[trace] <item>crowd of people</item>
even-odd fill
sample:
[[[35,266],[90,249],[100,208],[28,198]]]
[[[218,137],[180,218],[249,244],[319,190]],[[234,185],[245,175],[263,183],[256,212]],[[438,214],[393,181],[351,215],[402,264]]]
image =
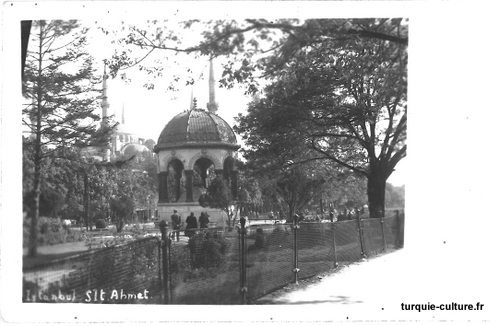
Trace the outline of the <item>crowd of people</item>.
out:
[[[185,222],[186,225],[184,234],[189,237],[189,238],[196,234],[196,230],[198,229],[198,222],[201,229],[208,229],[209,223],[210,223],[209,219],[210,215],[206,212],[201,212],[198,221],[193,211],[186,219]],[[182,218],[176,209],[174,209],[174,214],[171,215],[172,225],[173,230],[172,235],[172,239],[179,241],[179,235],[182,228],[183,223]]]
[[[210,215],[206,212],[202,212],[197,219],[192,211],[185,221],[185,235],[189,237],[195,235],[199,224],[199,229],[207,229],[210,223],[209,219]],[[331,222],[352,220],[356,218],[359,212],[361,218],[365,218],[368,214],[367,207],[366,205],[358,209],[349,209],[345,208],[340,212],[335,209],[331,209],[328,214],[328,220]],[[174,210],[174,214],[171,216],[173,232],[172,233],[172,239],[179,241],[179,235],[184,223],[180,215],[177,210]],[[298,222],[309,221],[315,221],[319,222],[323,220],[323,214],[315,215],[307,215],[303,212],[296,213]],[[275,216],[275,213],[271,211],[267,216],[268,219],[273,220],[278,220],[283,219],[283,212],[278,212]],[[254,218],[259,218],[258,212]],[[248,216],[245,215],[245,217],[248,223]]]

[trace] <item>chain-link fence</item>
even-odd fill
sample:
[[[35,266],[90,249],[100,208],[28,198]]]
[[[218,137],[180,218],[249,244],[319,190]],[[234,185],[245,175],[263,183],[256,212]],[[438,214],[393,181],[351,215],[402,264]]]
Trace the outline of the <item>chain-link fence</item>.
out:
[[[176,304],[233,304],[239,302],[239,289],[240,273],[238,243],[238,234],[234,232],[225,234],[219,231],[211,231],[207,230],[198,232],[189,239],[188,244],[176,242],[172,242],[170,246],[170,267],[169,276],[171,280],[171,303]]]
[[[404,214],[380,219],[359,219],[336,222],[307,222],[296,224],[267,224],[246,226],[243,231],[238,228],[230,232],[225,232],[207,229],[197,231],[188,238],[183,235],[183,241],[178,242],[170,240],[172,234],[168,234],[165,225],[161,226],[162,238],[148,238],[121,245],[90,252],[44,265],[23,270],[23,301],[30,302],[154,303],[159,304],[244,304],[297,280],[330,271],[338,266],[359,260],[363,257],[379,253],[388,248],[402,246],[403,242]]]
[[[246,284],[249,298],[259,297],[268,293],[290,282],[293,277],[293,233],[290,225],[254,225],[247,228],[246,241]]]
[[[92,251],[33,267],[23,269],[23,302],[38,302],[65,303],[69,302],[86,303],[143,303],[147,304],[156,303],[161,303],[161,296],[160,243],[158,238],[147,238],[124,244]]]

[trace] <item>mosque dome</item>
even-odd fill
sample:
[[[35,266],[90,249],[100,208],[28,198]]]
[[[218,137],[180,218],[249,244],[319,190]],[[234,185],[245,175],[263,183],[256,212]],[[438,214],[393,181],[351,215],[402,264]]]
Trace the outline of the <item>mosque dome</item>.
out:
[[[227,122],[214,113],[199,109],[194,109],[180,113],[169,121],[159,136],[158,142],[154,149],[156,153],[163,149],[169,149],[187,147],[224,147],[230,149],[238,149],[239,147],[235,134]]]
[[[155,140],[149,139],[145,141],[144,145],[149,149],[152,151],[154,147],[156,144]]]
[[[124,146],[123,151],[124,155],[128,157],[130,157],[134,155],[141,154],[146,150],[146,151],[150,151],[149,150],[146,146],[139,144],[132,143]]]

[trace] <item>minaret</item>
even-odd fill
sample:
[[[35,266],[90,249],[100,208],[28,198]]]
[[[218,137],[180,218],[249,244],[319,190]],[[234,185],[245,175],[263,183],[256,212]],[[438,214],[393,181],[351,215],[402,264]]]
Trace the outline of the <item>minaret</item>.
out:
[[[190,110],[193,110],[195,108],[194,101],[193,93],[193,89],[192,88],[191,93],[190,106]]]
[[[215,100],[215,81],[213,67],[213,63],[211,59],[210,62],[209,83],[209,102],[207,103],[207,107],[208,111],[212,113],[216,113],[218,109],[218,105]]]
[[[122,125],[125,125],[125,113],[124,104],[122,101]]]
[[[107,80],[108,76],[106,72],[106,64],[104,65],[103,84],[103,95],[102,100],[100,105],[102,109],[102,114],[101,127],[103,130],[109,128],[109,123],[108,112],[109,104],[107,96]],[[111,151],[112,145],[113,144],[109,144],[103,148],[104,153],[103,155],[103,159],[104,161],[109,162],[112,154],[112,148]]]
[[[109,104],[107,96],[107,80],[108,76],[106,72],[106,65],[104,65],[103,86],[103,93],[102,100],[100,105],[102,109],[102,114],[101,127],[105,128],[105,127],[109,125],[108,116],[108,112]]]

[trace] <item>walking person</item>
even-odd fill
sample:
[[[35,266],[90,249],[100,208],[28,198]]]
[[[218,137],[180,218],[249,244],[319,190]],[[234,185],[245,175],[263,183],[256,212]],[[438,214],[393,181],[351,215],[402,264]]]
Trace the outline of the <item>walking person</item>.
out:
[[[171,217],[173,229],[174,230],[172,234],[172,241],[175,237],[178,243],[179,241],[179,235],[181,227],[182,221],[181,216],[178,214],[176,209],[174,209],[174,213]]]
[[[200,228],[201,229],[209,228],[208,227],[209,221],[208,217],[209,217],[208,213],[204,212],[202,212],[199,218]]]
[[[190,212],[192,213],[187,217],[186,222],[186,224],[185,235],[189,237],[189,238],[193,236],[196,232],[195,230],[197,229],[197,220],[194,214],[194,212]]]

